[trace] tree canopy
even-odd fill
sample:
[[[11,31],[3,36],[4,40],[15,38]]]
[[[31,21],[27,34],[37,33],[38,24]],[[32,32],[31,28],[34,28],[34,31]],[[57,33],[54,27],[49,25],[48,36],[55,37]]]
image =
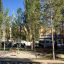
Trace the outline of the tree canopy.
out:
[[[26,10],[26,17],[27,27],[28,25],[27,31],[28,31],[30,35],[29,39],[30,38],[29,40],[31,41],[33,37],[36,41],[38,38],[39,32],[38,28],[39,30],[40,17],[40,4],[39,0],[25,0],[26,8],[25,12]]]

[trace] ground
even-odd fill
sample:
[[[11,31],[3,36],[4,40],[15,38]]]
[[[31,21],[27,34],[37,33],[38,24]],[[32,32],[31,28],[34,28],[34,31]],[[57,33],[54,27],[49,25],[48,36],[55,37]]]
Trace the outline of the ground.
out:
[[[64,64],[64,61],[61,61],[61,60],[42,60],[42,57],[40,55],[37,55],[38,53],[32,52],[32,51],[0,51],[0,61],[3,58],[4,59],[4,58],[8,58],[7,62],[10,58],[11,60],[13,59],[15,60],[15,59],[18,59],[20,62],[22,59],[24,59],[24,63],[25,61],[28,62],[29,61],[29,62],[41,62],[41,63],[45,63],[46,64],[46,63],[59,63],[59,64],[63,63]],[[29,59],[29,60],[26,60],[26,59]],[[13,58],[11,59],[11,58]],[[20,60],[19,59],[20,59]],[[29,61],[30,60],[30,61]]]

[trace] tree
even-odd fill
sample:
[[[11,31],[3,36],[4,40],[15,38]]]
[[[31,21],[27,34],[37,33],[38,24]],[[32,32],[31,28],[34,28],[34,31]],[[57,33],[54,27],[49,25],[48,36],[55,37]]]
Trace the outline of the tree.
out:
[[[3,11],[3,15],[2,28],[2,41],[4,45],[4,51],[5,49],[5,45],[6,45],[5,41],[7,40],[7,42],[10,38],[9,39],[10,35],[10,17],[8,15],[8,11],[10,10],[7,9]]]
[[[38,40],[39,36],[39,30],[40,26],[39,28],[40,24],[40,4],[39,0],[25,0],[25,4],[26,8],[25,13],[26,11],[26,21],[27,29],[26,27],[29,37],[27,35],[27,37],[29,41],[33,41],[33,45],[34,45],[34,40]],[[35,46],[33,46],[33,47],[34,47]]]
[[[50,25],[52,29],[57,29],[58,29],[58,24],[59,26],[62,19],[62,16],[61,11],[64,5],[64,0],[60,1],[62,0],[46,0],[46,4],[45,2],[44,7],[43,19],[45,20],[45,24],[47,21],[47,24],[50,28]],[[53,45],[53,56],[54,60],[55,58],[54,55],[55,57],[54,50],[54,43]],[[53,39],[54,41],[53,34],[54,36],[53,31],[53,30],[52,31],[52,42],[54,42]],[[58,31],[56,30],[57,32],[58,34]],[[51,23],[51,21],[52,21],[52,22]]]
[[[19,37],[19,34],[18,29],[19,31],[18,26],[16,22],[12,22],[12,36],[14,40],[18,38],[16,37]]]
[[[3,19],[3,5],[2,7],[3,3],[2,5],[2,0],[0,0],[0,41],[2,37],[2,31],[1,27]],[[0,45],[1,47],[1,43]]]
[[[9,10],[7,8],[4,13],[5,18],[4,16],[5,20],[5,25],[6,29],[5,27],[6,36],[5,36],[7,40],[7,42],[10,38],[10,17],[8,15]]]
[[[23,28],[24,24],[24,13],[21,8],[18,8],[17,10],[17,14],[12,23],[12,32],[13,38],[17,39],[21,39],[20,40],[25,38],[22,37],[26,36],[24,34]]]
[[[1,29],[1,25],[3,20],[3,7],[2,0],[0,0],[0,27]]]
[[[18,8],[17,11],[17,20],[19,28],[20,38],[21,41],[22,37],[21,39],[22,35],[22,33],[21,35],[22,31],[21,33],[23,26],[24,21],[23,23],[23,17],[24,13],[23,13],[21,8]]]
[[[0,27],[1,29],[1,25],[3,20],[3,7],[2,0],[0,0]]]

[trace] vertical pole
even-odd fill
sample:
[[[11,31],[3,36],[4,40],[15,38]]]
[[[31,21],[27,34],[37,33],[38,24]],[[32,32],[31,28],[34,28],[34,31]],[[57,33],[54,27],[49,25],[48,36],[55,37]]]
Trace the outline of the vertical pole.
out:
[[[55,53],[54,42],[54,38],[53,34],[54,36],[53,31],[53,25],[52,27],[52,40],[53,52],[53,58],[55,61]]]
[[[2,39],[4,43],[4,52],[5,50],[5,29],[3,27],[3,38]]]
[[[52,16],[53,18],[52,13],[51,4],[50,6],[50,11],[51,15],[50,20],[51,18],[51,26],[52,38],[52,42],[53,54],[53,60],[55,60],[55,54],[54,43],[54,38],[53,27],[53,23]],[[50,4],[51,2],[51,0],[50,0]]]
[[[5,50],[5,34],[6,36],[5,29],[5,22],[4,15],[4,11],[3,13],[3,24],[2,25],[3,35],[2,39],[4,43],[4,52]]]
[[[12,38],[11,31],[11,26],[10,29],[10,42],[11,40],[11,36]]]
[[[21,44],[21,24],[20,26],[20,42]],[[19,45],[20,48],[20,44]]]
[[[63,43],[63,39],[64,41],[63,36],[63,22],[64,24],[63,20],[61,25],[62,31],[61,35],[62,37],[61,36],[62,41],[62,45]]]

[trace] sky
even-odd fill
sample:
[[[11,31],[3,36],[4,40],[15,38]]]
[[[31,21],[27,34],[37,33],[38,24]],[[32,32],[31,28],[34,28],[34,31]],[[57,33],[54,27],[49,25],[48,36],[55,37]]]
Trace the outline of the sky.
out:
[[[13,12],[15,15],[18,8],[22,8],[22,11],[24,11],[24,0],[2,0],[4,9],[9,9],[9,15],[11,16]]]

